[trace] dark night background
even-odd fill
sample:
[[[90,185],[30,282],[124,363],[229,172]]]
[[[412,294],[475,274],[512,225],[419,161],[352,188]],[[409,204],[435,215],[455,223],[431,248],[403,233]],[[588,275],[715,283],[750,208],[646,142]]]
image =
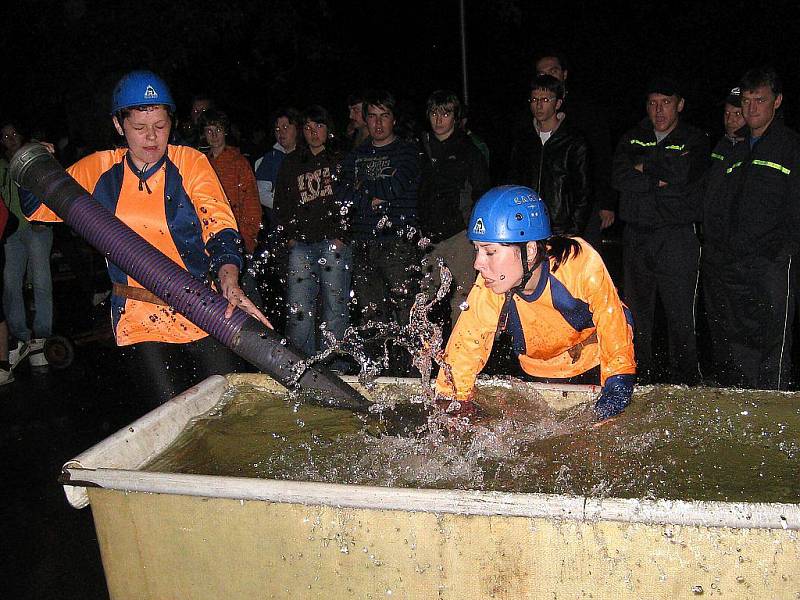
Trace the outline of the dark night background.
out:
[[[166,78],[179,105],[179,118],[187,118],[192,95],[202,91],[214,97],[239,125],[246,138],[259,129],[266,132],[271,111],[287,103],[301,108],[315,101],[329,107],[344,126],[348,93],[368,86],[392,89],[411,119],[424,124],[424,101],[432,90],[446,87],[462,93],[458,1],[374,3],[315,0],[173,1],[25,0],[4,4],[0,19],[3,26],[0,116],[55,142],[66,134],[91,149],[109,147],[115,140],[108,113],[112,87],[120,76],[131,69],[150,68]],[[490,146],[494,173],[501,176],[518,115],[527,108],[527,83],[532,73],[532,55],[541,48],[559,48],[571,59],[569,88],[604,108],[614,139],[645,115],[642,88],[655,71],[669,71],[684,83],[687,119],[717,137],[721,134],[721,101],[746,68],[765,63],[774,65],[785,80],[784,113],[790,125],[797,126],[800,9],[796,3],[740,1],[698,3],[682,1],[599,6],[590,2],[526,2],[522,0],[466,0],[470,125]],[[14,491],[0,509],[7,551],[0,554],[5,598],[108,598],[90,511],[70,509],[56,480],[62,463],[142,415],[137,386],[146,385],[146,376],[113,347],[74,338],[78,347],[73,367],[43,376],[17,370],[16,381],[0,390],[0,452],[6,459],[6,478]],[[74,334],[64,326],[79,321],[74,285],[57,281],[54,290],[58,333]],[[273,143],[266,139],[252,150],[263,151]],[[107,325],[107,311],[98,317]]]
[[[4,6],[6,57],[0,104],[1,117],[20,120],[31,131],[41,130],[54,141],[66,132],[92,149],[106,146],[114,140],[107,112],[112,85],[125,71],[148,67],[166,78],[179,105],[179,116],[186,117],[192,95],[202,90],[212,95],[240,126],[245,137],[266,126],[270,112],[283,104],[302,107],[315,101],[326,106],[344,123],[346,95],[357,88],[385,87],[393,91],[410,117],[423,123],[425,98],[434,88],[450,88],[462,93],[458,1],[378,3],[350,3],[320,0],[248,0],[226,3],[198,0],[118,2],[83,0],[33,0]],[[487,141],[501,163],[509,144],[511,116],[524,109],[532,56],[539,48],[562,48],[571,61],[570,85],[605,108],[614,138],[644,115],[641,89],[653,72],[665,70],[678,76],[685,88],[687,118],[716,137],[721,130],[719,101],[748,66],[772,63],[784,77],[786,86],[785,112],[791,125],[795,120],[798,56],[795,50],[800,13],[795,3],[719,2],[614,3],[607,7],[588,2],[526,2],[522,0],[466,1],[469,91],[472,129]]]

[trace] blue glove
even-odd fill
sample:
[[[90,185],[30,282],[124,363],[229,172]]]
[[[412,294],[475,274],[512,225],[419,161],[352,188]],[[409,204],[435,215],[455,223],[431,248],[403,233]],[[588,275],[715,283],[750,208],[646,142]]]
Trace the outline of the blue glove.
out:
[[[635,379],[635,375],[614,375],[607,379],[600,396],[596,402],[594,408],[599,420],[606,420],[619,414],[629,405],[633,391]]]

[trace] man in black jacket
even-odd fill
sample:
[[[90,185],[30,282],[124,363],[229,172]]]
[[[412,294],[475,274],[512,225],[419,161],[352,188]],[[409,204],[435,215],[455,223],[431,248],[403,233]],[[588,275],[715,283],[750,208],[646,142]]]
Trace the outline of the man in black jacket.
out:
[[[439,284],[436,259],[441,258],[452,274],[450,305],[451,325],[454,325],[461,311],[460,307],[465,300],[475,280],[472,245],[467,239],[465,231],[474,203],[490,186],[488,167],[482,153],[460,126],[462,105],[457,95],[451,92],[439,90],[432,93],[427,102],[427,114],[432,130],[421,135],[421,176],[418,194],[418,217],[423,236],[428,237],[431,243],[428,264],[434,284]]]
[[[619,216],[625,223],[623,254],[625,299],[634,316],[634,339],[638,373],[641,381],[648,382],[653,376],[652,342],[657,298],[665,309],[668,339],[670,382],[696,385],[700,380],[695,337],[695,315],[700,249],[694,226],[700,218],[699,207],[689,193],[702,176],[708,163],[710,149],[707,135],[679,119],[685,103],[676,83],[666,77],[651,80],[647,90],[647,117],[621,138],[614,155],[612,183],[620,193]]]
[[[592,198],[587,144],[582,134],[569,126],[569,116],[558,112],[564,97],[563,82],[550,75],[537,75],[531,83],[530,104],[534,120],[534,131],[517,142],[512,150],[508,177],[509,183],[530,187],[535,190],[548,207],[551,225],[554,234],[577,236],[583,233],[590,215]]]
[[[703,281],[716,377],[719,383],[761,389],[786,389],[789,382],[791,329],[794,307],[792,257],[797,251],[797,234],[800,217],[800,136],[785,126],[778,110],[783,100],[781,82],[773,68],[749,70],[740,81],[742,111],[749,130],[745,141],[737,144],[720,160],[716,160],[707,175],[704,202],[704,232]]]
[[[570,127],[582,133],[588,145],[592,194],[594,202],[588,222],[581,236],[600,251],[602,240],[602,231],[614,225],[617,206],[617,195],[611,186],[611,159],[613,147],[609,126],[608,110],[603,103],[597,103],[598,95],[590,95],[580,89],[569,76],[572,70],[565,55],[557,49],[544,50],[534,58],[535,73],[539,75],[547,74],[557,78],[565,85],[564,98],[559,111],[569,116]]]

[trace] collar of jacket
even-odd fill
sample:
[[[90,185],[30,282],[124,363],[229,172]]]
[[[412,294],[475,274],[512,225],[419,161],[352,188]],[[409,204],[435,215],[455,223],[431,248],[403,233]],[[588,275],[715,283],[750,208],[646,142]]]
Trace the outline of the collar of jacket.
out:
[[[461,142],[463,138],[467,138],[467,134],[462,129],[455,129],[450,136],[443,140],[438,140],[433,132],[427,131],[423,133],[430,145],[437,145],[443,147],[452,146]]]
[[[758,139],[758,142],[769,136],[771,132],[779,130],[784,128],[785,124],[782,113],[778,111],[775,115],[772,121],[769,125],[766,130]],[[748,127],[746,139],[749,147],[750,141],[752,136],[749,128]]]

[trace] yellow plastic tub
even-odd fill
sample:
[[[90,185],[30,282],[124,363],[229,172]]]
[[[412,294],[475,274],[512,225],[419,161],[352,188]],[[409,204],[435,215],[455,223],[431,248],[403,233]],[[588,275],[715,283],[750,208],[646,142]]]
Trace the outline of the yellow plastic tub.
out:
[[[800,504],[658,501],[492,492],[390,488],[147,472],[137,470],[166,448],[192,418],[213,408],[230,385],[244,381],[277,388],[277,384],[261,375],[211,377],[63,465],[63,480],[69,502],[78,508],[91,504],[110,595],[115,600],[310,598],[408,599],[563,598],[800,598]],[[539,390],[554,407],[565,408],[595,398],[594,387],[524,384]]]

